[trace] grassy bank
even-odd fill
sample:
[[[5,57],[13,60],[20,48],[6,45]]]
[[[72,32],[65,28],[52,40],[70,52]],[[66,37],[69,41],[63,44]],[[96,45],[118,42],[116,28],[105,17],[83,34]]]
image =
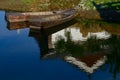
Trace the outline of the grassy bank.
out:
[[[92,9],[92,10],[95,9],[95,8],[92,2],[93,1],[98,4],[109,3],[116,2],[120,2],[120,0],[1,0],[0,3],[0,9],[5,10],[12,11],[10,10],[15,11],[39,11],[54,10],[65,9],[69,9],[74,7],[80,3],[83,3],[84,4],[84,8],[88,10],[89,8],[89,10]],[[103,7],[108,8],[112,6],[114,7],[117,6],[116,8],[120,9],[120,4],[118,3],[119,4],[114,4],[109,6],[109,5]]]
[[[64,9],[68,9],[72,8],[78,4],[79,0],[64,0],[66,1],[62,0],[1,0],[0,3],[0,9],[8,11],[40,11],[55,10]]]

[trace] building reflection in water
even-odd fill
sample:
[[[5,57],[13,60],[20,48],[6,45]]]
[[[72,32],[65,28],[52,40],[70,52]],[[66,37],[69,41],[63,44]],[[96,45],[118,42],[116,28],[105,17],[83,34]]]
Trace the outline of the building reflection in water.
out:
[[[41,59],[46,59],[59,58],[73,65],[78,66],[76,67],[86,72],[90,75],[93,73],[104,64],[109,66],[109,69],[113,75],[113,76],[115,79],[118,73],[119,73],[120,67],[119,63],[120,49],[120,40],[119,31],[117,34],[116,30],[120,27],[115,26],[118,28],[113,28],[112,25],[107,26],[109,28],[106,28],[106,26],[103,26],[100,23],[99,27],[95,25],[94,27],[92,23],[92,27],[93,26],[91,29],[88,25],[85,29],[84,27],[84,31],[88,30],[87,31],[87,36],[85,37],[84,38],[83,33],[80,32],[82,27],[74,27],[78,24],[75,24],[70,27],[63,30],[62,30],[50,35],[51,36],[45,36],[47,37],[48,41],[44,43],[40,44],[39,45],[40,48],[44,47],[45,45],[47,46],[50,44],[55,51],[51,51],[49,52],[48,50],[47,54],[45,53],[41,54]],[[110,32],[111,27],[113,31]],[[47,38],[42,38],[42,39],[46,39]],[[38,43],[40,42],[38,39]],[[49,50],[49,47],[47,47],[48,49]],[[42,36],[44,36],[43,33]],[[45,44],[48,43],[48,45]],[[108,69],[107,67],[106,71]],[[89,28],[90,30],[87,29]]]
[[[107,65],[108,67],[103,70],[108,70],[109,68],[110,73],[113,74],[113,78],[115,79],[120,71],[120,65],[119,61],[120,57],[120,33],[118,30],[120,29],[119,25],[103,23],[91,22],[92,23],[84,22],[86,23],[81,22],[77,22],[79,23],[69,25],[69,26],[69,28],[64,28],[68,26],[64,25],[61,25],[63,28],[59,29],[58,28],[54,28],[43,30],[36,30],[30,29],[29,37],[34,37],[40,49],[40,59],[46,59],[59,58],[75,66],[81,70],[82,70],[88,74],[91,75],[98,69],[99,69],[103,68],[99,66]],[[64,30],[61,30],[62,29]],[[61,31],[58,31],[59,30]]]

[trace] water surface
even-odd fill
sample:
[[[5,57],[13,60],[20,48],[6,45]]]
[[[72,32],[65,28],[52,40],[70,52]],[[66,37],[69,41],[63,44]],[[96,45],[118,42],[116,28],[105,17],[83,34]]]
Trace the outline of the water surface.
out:
[[[97,25],[97,23],[90,26],[95,26],[95,28],[91,28],[87,23],[85,24],[78,23],[69,27],[69,28],[60,31],[53,34],[49,35],[51,37],[48,38],[48,34],[42,37],[41,38],[39,33],[35,33],[28,28],[14,29],[9,29],[9,27],[5,19],[5,13],[4,11],[0,11],[0,80],[114,80],[112,79],[120,80],[120,65],[118,61],[119,61],[120,53],[119,49],[120,39],[120,35],[119,31],[120,27],[113,25],[114,27],[108,26],[105,24],[101,25]],[[106,45],[112,48],[112,52],[108,47],[104,52],[106,53],[104,55],[108,58],[106,62],[106,64],[104,64],[92,73],[92,74],[85,71],[81,69],[77,66],[73,64],[66,61],[65,57],[69,55],[72,55],[72,57],[78,58],[78,57],[82,59],[82,56],[78,54],[79,52],[80,51],[75,51],[75,53],[65,54],[59,55],[59,53],[57,54],[53,54],[47,57],[43,56],[48,54],[42,54],[42,50],[47,50],[45,49],[41,49],[49,45],[49,47],[54,47],[53,45],[56,40],[56,36],[60,35],[64,38],[67,39],[65,35],[64,36],[65,31],[69,31],[71,34],[72,38],[74,42],[80,42],[81,44],[89,42],[90,41],[86,40],[92,36],[90,35],[94,35],[98,37],[96,38],[95,39],[96,43],[91,46],[96,46],[96,44],[101,45],[97,43],[96,39],[104,40],[103,43],[106,42],[103,45]],[[93,49],[88,46],[83,52],[84,53],[88,54],[87,52],[94,53],[101,52],[101,49]],[[46,39],[50,39],[49,40],[48,42],[44,41],[43,37],[44,38]],[[94,43],[94,39],[90,42],[92,44]],[[47,43],[41,43],[43,42],[41,41],[45,42]],[[114,28],[115,26],[117,30]],[[102,47],[102,49],[104,48],[106,47]]]

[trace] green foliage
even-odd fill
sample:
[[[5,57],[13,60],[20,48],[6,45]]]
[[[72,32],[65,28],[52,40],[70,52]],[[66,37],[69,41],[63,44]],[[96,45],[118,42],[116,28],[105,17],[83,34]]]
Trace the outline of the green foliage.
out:
[[[87,9],[95,9],[95,7],[92,3],[92,1],[93,1],[97,4],[106,4],[107,2],[107,5],[103,5],[102,8],[111,8],[111,7],[118,10],[119,9],[120,9],[119,5],[120,7],[120,0],[115,0],[117,1],[114,0],[84,0],[84,7]],[[114,2],[119,2],[114,4],[113,4],[109,6],[109,3],[113,3]]]

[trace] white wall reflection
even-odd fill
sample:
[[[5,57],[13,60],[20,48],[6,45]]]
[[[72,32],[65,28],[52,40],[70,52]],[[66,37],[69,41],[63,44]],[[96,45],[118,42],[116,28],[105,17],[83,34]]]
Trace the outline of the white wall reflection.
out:
[[[111,35],[111,34],[105,31],[97,32],[88,32],[87,36],[85,37],[83,37],[83,35],[80,31],[80,29],[72,28],[66,28],[68,29],[64,29],[53,34],[52,35],[52,42],[55,42],[56,41],[56,37],[61,36],[65,38],[66,40],[64,33],[65,35],[65,30],[72,32],[71,33],[72,39],[75,41],[85,41],[92,36],[96,36],[97,39],[106,39],[110,37]]]

